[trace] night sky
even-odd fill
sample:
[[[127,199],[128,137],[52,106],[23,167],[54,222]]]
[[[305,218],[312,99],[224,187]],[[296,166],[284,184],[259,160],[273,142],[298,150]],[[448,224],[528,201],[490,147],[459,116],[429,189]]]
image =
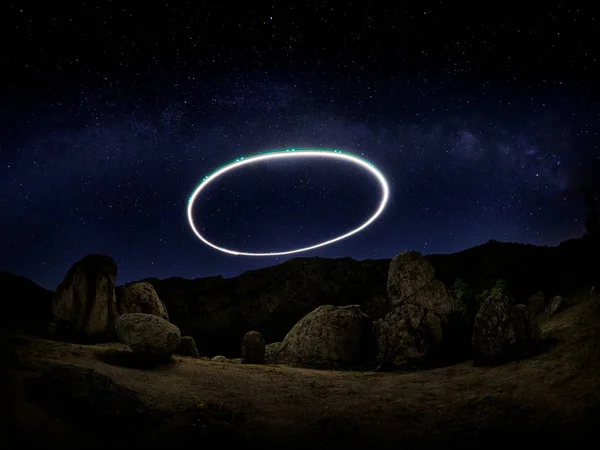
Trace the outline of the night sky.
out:
[[[599,187],[599,15],[574,1],[555,7],[512,2],[486,2],[460,7],[454,2],[420,2],[392,9],[371,5],[377,2],[311,2],[309,6],[240,6],[225,2],[112,2],[68,5],[20,2],[20,6],[0,5],[0,27],[5,35],[0,50],[0,269],[25,276],[53,290],[73,263],[90,252],[112,255],[119,266],[118,284],[144,278],[234,276],[246,270],[274,265],[296,256],[349,257],[360,259],[390,258],[404,249],[436,254],[456,252],[493,239],[550,246],[585,233],[582,187]],[[264,151],[291,147],[336,148],[359,155],[375,164],[390,181],[391,197],[387,209],[371,227],[341,242],[309,252],[282,257],[236,257],[209,248],[194,236],[186,220],[187,199],[204,176],[232,159]],[[281,251],[315,244],[354,229],[376,209],[380,191],[372,178],[354,165],[330,161],[296,159],[257,165],[228,175],[211,185],[195,209],[196,223],[214,243],[244,251]]]

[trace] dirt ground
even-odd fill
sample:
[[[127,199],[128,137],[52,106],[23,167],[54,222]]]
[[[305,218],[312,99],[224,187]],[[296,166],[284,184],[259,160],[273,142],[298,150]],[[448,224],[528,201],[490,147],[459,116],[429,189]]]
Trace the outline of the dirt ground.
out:
[[[482,448],[499,448],[519,444],[526,438],[539,445],[570,445],[595,441],[600,417],[600,297],[583,295],[577,303],[550,319],[539,319],[545,338],[552,343],[547,351],[533,358],[496,367],[474,367],[471,361],[444,368],[414,372],[352,372],[322,371],[276,366],[260,366],[213,362],[176,356],[169,365],[149,370],[128,366],[127,348],[118,344],[87,346],[54,341],[14,332],[4,337],[0,410],[0,442],[12,442],[7,448],[108,448],[187,448],[191,445],[242,445],[246,448]],[[33,395],[26,381],[61,365],[92,369],[108,378],[141,401],[140,415],[148,415],[145,426],[129,426],[123,407],[110,407],[99,416],[102,401],[82,392],[87,402],[69,403],[81,391],[62,396],[59,384],[46,384]],[[40,401],[38,392],[58,391],[52,403]]]

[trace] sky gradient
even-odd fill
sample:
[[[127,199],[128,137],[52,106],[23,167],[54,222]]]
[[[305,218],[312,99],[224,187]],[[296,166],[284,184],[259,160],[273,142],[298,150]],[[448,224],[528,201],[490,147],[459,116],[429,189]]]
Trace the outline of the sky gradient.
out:
[[[118,284],[144,278],[234,276],[246,270],[273,265],[295,256],[350,257],[358,259],[390,258],[404,249],[436,254],[454,252],[494,239],[551,246],[585,233],[582,187],[598,190],[600,108],[598,102],[599,17],[581,7],[540,8],[533,13],[492,3],[465,13],[449,7],[408,6],[396,10],[314,3],[302,7],[258,6],[241,11],[203,2],[179,2],[152,6],[2,7],[1,24],[17,44],[3,51],[0,102],[0,226],[2,230],[0,269],[25,276],[53,290],[73,263],[90,252],[113,256],[119,267]],[[326,247],[286,257],[248,257],[223,254],[198,241],[186,221],[187,200],[202,178],[224,163],[241,156],[288,147],[334,148],[354,153],[374,163],[390,182],[390,203],[380,218],[363,232]],[[349,231],[367,218],[377,206],[379,192],[372,178],[351,164],[310,160],[259,164],[226,176],[212,184],[193,214],[210,238],[221,245],[247,251],[272,251],[310,245]]]

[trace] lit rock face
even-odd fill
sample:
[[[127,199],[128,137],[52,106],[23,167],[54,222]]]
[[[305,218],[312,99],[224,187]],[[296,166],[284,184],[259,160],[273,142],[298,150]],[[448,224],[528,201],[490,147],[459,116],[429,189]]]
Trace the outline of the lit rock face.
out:
[[[109,339],[114,336],[113,330],[115,320],[118,315],[118,311],[115,292],[115,285],[117,273],[117,265],[111,257],[103,255],[88,255],[73,265],[69,270],[64,280],[60,283],[55,292],[52,303],[53,322],[65,324],[72,334],[94,341],[100,341]]]
[[[343,306],[323,305],[314,310],[302,318],[290,331],[282,342],[277,355],[278,362],[297,366],[319,368],[346,368],[363,364],[375,359],[376,349],[371,318],[363,313],[358,305]]]
[[[117,319],[115,324],[116,334],[120,341],[128,345],[139,359],[149,363],[167,361],[180,346],[181,340],[181,334],[179,329],[171,323],[157,316],[148,314],[138,313],[124,314]]]

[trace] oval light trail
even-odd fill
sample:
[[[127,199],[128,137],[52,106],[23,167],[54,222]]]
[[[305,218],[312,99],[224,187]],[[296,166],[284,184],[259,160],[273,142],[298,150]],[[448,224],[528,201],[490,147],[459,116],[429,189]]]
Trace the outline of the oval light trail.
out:
[[[198,238],[207,245],[219,251],[234,255],[257,256],[273,256],[294,254],[322,247],[344,239],[355,234],[364,229],[377,219],[384,209],[389,199],[389,188],[386,178],[372,163],[353,154],[339,150],[327,149],[293,149],[275,150],[239,158],[222,166],[203,178],[201,182],[192,194],[189,200],[187,209],[188,221],[193,231]],[[269,252],[259,253],[245,252],[229,249],[215,245],[209,241],[199,232],[194,223],[192,216],[193,205],[199,195],[208,185],[219,177],[236,168],[264,161],[279,159],[304,158],[306,157],[335,159],[347,161],[366,169],[374,176],[381,186],[381,197],[378,208],[369,219],[358,227],[340,236],[317,244],[302,248],[278,252]]]

